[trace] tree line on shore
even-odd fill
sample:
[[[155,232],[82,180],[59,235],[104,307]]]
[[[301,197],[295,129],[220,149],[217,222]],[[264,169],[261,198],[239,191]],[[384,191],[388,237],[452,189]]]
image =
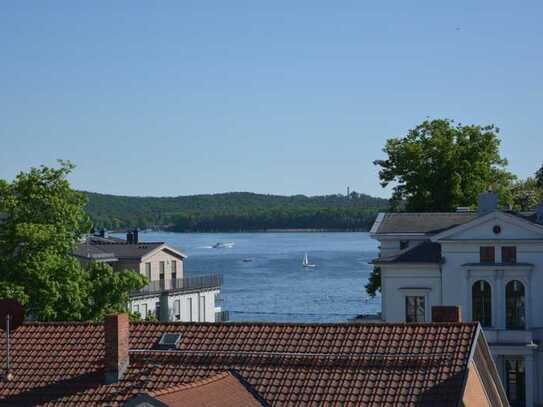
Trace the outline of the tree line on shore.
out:
[[[289,196],[268,195],[242,192],[186,196],[166,198],[131,197],[108,195],[86,192],[88,201],[87,210],[96,228],[119,229],[136,227],[143,228],[158,228],[181,232],[221,232],[254,231],[276,229],[317,229],[358,231],[369,229],[379,211],[385,210],[388,206],[387,200],[353,192],[348,195],[332,195],[308,197],[303,195]]]
[[[78,192],[72,189],[67,179],[74,167],[71,163],[60,161],[59,168],[40,167],[19,173],[13,181],[0,180],[0,298],[16,298],[24,305],[28,316],[38,320],[101,320],[106,313],[126,311],[130,291],[141,288],[148,280],[132,270],[114,272],[110,266],[100,263],[80,264],[73,256],[74,250],[93,224],[95,228],[147,227],[168,224],[173,230],[186,231],[250,230],[284,228],[339,229],[351,230],[368,229],[377,212],[389,209],[389,201],[353,192],[350,196],[336,195],[309,197],[299,195],[290,197],[244,193],[237,193],[169,198],[134,198]],[[529,211],[543,200],[543,166],[526,179],[520,180],[506,169],[507,162],[499,153],[498,129],[493,126],[460,125],[448,120],[424,121],[404,137],[388,139],[384,149],[387,158],[374,162],[381,167],[379,175],[382,186],[392,185],[393,191],[390,207],[395,210],[418,211],[454,211],[458,206],[475,207],[477,194],[490,188],[498,192],[502,207]],[[380,271],[375,268],[365,289],[373,296],[380,290]]]

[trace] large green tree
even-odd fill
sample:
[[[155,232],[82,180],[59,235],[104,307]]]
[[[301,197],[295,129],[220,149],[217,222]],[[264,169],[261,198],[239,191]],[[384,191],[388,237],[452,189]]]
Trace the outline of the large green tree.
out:
[[[493,187],[500,195],[501,204],[511,204],[510,185],[514,179],[513,175],[505,170],[507,161],[499,155],[499,146],[498,129],[492,125],[484,126],[455,124],[452,120],[439,119],[424,122],[408,132],[405,137],[388,139],[383,151],[387,154],[387,159],[374,161],[380,168],[379,175],[382,187],[393,184],[392,207],[396,209],[404,204],[407,211],[450,211],[459,206],[474,206],[479,193]]]
[[[108,267],[91,264],[86,270],[72,255],[77,242],[90,230],[90,223],[85,211],[85,196],[71,188],[66,178],[73,169],[72,163],[60,161],[59,168],[42,167],[19,173],[12,182],[0,181],[0,297],[12,297],[24,304],[27,315],[39,320],[83,320],[100,318],[107,312],[125,310],[127,305],[128,290],[140,288],[146,281],[141,275],[128,270],[115,274]]]

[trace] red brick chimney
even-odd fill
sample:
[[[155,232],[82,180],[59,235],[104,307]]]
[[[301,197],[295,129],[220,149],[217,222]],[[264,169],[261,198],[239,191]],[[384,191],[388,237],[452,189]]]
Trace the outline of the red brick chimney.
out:
[[[121,314],[109,315],[105,317],[104,325],[105,347],[105,383],[108,384],[114,383],[121,379],[129,364],[129,323],[128,314],[125,313]]]
[[[462,322],[461,311],[460,306],[432,306],[432,322]]]

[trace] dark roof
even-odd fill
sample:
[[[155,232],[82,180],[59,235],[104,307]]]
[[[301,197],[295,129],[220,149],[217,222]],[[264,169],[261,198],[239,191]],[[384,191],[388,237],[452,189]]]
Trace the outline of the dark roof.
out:
[[[412,233],[425,234],[435,234],[450,228],[456,226],[466,223],[474,219],[478,215],[473,212],[453,212],[449,213],[439,212],[423,212],[417,213],[399,212],[397,213],[383,213],[379,215],[372,229],[372,233],[379,234],[395,233],[400,234],[408,234]]]
[[[140,393],[150,393],[211,378],[228,370],[233,370],[270,405],[279,406],[351,404],[355,405],[456,406],[460,404],[475,341],[482,339],[477,323],[405,324],[304,324],[238,323],[221,324],[201,323],[164,323],[141,322],[130,324],[130,363],[122,379],[114,384],[104,385],[104,330],[102,324],[82,323],[26,323],[13,333],[11,355],[13,380],[0,382],[0,404],[17,405],[70,405],[75,406],[108,405],[118,406]],[[164,332],[182,333],[182,337],[175,350],[159,351],[155,346]],[[5,360],[5,346],[0,348],[0,360]]]
[[[74,251],[74,255],[77,257],[83,258],[96,261],[108,262],[117,261],[118,259],[112,251],[107,249],[109,248],[104,245],[96,245],[85,242],[79,244]]]
[[[440,263],[442,259],[441,254],[441,244],[427,240],[413,247],[401,251],[394,255],[389,256],[376,259],[373,262],[377,264],[382,263]]]
[[[173,251],[163,242],[150,242],[128,243],[124,240],[110,237],[105,238],[97,236],[91,236],[77,247],[74,254],[79,257],[86,258],[93,258],[88,255],[100,255],[105,256],[106,252],[112,259],[126,260],[127,259],[134,259],[138,260],[147,255],[156,249],[162,246],[167,250],[174,254],[179,253],[184,258],[185,256],[177,251]]]

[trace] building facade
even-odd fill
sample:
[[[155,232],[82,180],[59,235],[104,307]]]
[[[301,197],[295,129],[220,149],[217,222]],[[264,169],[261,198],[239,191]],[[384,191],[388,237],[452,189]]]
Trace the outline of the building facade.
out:
[[[222,279],[220,275],[215,274],[186,276],[184,272],[184,261],[186,255],[162,242],[140,242],[137,231],[127,233],[127,240],[107,236],[103,231],[98,235],[90,236],[77,247],[75,255],[84,264],[91,261],[107,263],[116,271],[130,269],[145,276],[149,282],[145,287],[130,294],[129,309],[144,318],[152,317],[162,321],[205,322],[220,322],[228,319],[228,314],[222,310],[218,304]]]
[[[539,345],[543,337],[543,295],[538,294],[543,291],[543,205],[535,213],[519,213],[498,210],[496,194],[486,193],[480,196],[477,212],[462,211],[454,213],[391,213],[379,215],[371,231],[373,237],[380,242],[380,256],[374,262],[381,272],[382,318],[388,322],[416,322],[429,321],[431,307],[435,305],[461,305],[463,320],[480,322],[511,404],[515,406],[543,406],[543,353]]]

